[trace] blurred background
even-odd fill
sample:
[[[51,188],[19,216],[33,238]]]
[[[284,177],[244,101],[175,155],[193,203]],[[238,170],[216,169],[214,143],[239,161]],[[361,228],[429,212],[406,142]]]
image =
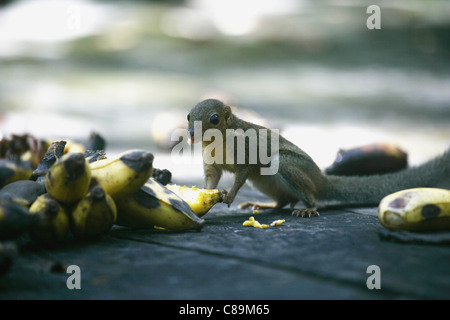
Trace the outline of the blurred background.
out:
[[[77,0],[20,0],[0,2],[0,138],[26,133],[42,138],[85,140],[93,130],[106,138],[108,154],[132,148],[142,148],[155,152],[155,167],[170,169],[177,176],[202,175],[198,162],[189,170],[171,162],[168,140],[172,129],[185,125],[186,113],[203,98],[219,98],[240,109],[243,119],[261,122],[275,128],[311,155],[322,168],[332,163],[339,148],[347,148],[377,142],[392,142],[407,151],[412,165],[422,162],[443,152],[450,144],[450,1],[442,0],[351,0],[244,0],[125,1]],[[381,10],[381,29],[369,30],[366,25],[368,5],[378,5]]]

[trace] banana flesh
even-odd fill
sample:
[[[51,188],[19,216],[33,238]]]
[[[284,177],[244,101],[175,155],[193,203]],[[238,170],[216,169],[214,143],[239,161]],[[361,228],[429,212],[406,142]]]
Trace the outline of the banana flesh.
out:
[[[217,189],[204,189],[193,187],[182,186],[174,184],[170,184],[165,187],[170,190],[176,194],[181,198],[188,203],[194,213],[199,217],[204,216],[217,202],[222,202],[223,198],[222,192]]]
[[[381,224],[385,227],[394,230],[426,231],[439,230],[450,230],[450,190],[435,188],[414,188],[400,191],[389,195],[382,199],[379,205],[379,212],[378,216]]]
[[[118,210],[117,220],[116,224],[136,228],[152,228],[155,226],[161,227],[165,229],[178,231],[190,229],[199,229],[204,225],[204,220],[199,218],[192,210],[188,203],[151,177],[136,193],[115,199]]]
[[[111,196],[106,193],[101,186],[96,186],[82,199],[78,202],[71,212],[70,219],[70,228],[73,235],[77,238],[90,239],[99,238],[107,233],[111,229],[115,222],[117,217],[117,211],[115,203]]]
[[[51,244],[60,242],[68,236],[69,228],[69,217],[63,206],[55,199],[51,197],[47,192],[37,198],[35,202],[30,206],[29,211],[31,214],[35,215],[35,220],[29,232],[31,239],[39,243]]]
[[[91,172],[89,164],[82,153],[68,153],[59,158],[50,168],[45,176],[45,187],[47,192],[54,198],[60,202],[66,204],[70,204],[80,200],[88,191],[91,180]]]
[[[129,150],[118,155],[112,158],[101,159],[94,162],[90,163],[91,174],[95,185],[100,185],[104,190],[107,193],[114,198],[134,193],[138,191],[151,176],[153,168],[153,155],[147,151],[139,150]]]

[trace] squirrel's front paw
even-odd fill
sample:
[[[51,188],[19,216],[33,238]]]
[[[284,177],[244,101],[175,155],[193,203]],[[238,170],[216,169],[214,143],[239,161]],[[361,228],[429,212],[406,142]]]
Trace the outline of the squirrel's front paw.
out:
[[[234,201],[235,195],[236,194],[228,193],[223,193],[223,203],[227,204],[228,206],[229,208],[231,204]]]
[[[297,209],[292,212],[292,215],[296,215],[297,217],[301,217],[305,218],[306,217],[310,218],[312,217],[316,217],[320,216],[317,210],[312,208],[307,208],[305,209]]]

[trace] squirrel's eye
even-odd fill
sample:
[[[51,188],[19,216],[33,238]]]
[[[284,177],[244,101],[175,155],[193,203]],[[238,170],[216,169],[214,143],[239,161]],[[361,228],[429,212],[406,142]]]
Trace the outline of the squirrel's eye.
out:
[[[187,120],[190,121],[190,114],[187,115]]]
[[[211,116],[210,121],[211,124],[215,125],[219,124],[220,120],[219,115],[217,114],[215,114]]]

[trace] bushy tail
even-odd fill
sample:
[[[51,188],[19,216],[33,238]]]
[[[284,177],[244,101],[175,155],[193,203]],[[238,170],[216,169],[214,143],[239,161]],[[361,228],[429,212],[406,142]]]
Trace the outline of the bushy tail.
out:
[[[443,155],[427,162],[419,166],[388,174],[380,175],[366,176],[362,177],[358,176],[349,177],[341,176],[325,176],[322,192],[319,196],[319,200],[337,202],[343,204],[354,204],[371,205],[378,204],[382,198],[391,193],[405,189],[420,187],[432,187],[450,189],[450,148]]]

